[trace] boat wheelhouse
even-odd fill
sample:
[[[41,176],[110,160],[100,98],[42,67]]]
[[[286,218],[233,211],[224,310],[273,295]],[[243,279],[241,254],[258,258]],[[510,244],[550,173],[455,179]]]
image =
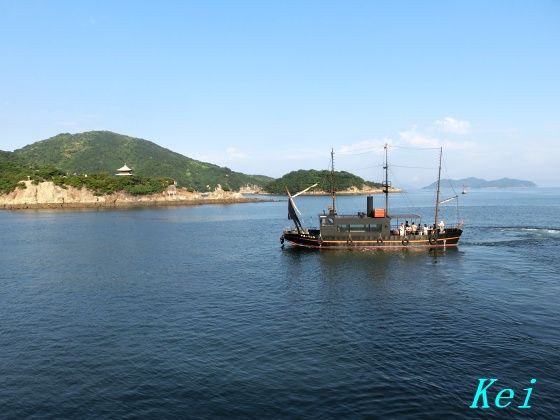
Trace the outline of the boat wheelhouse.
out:
[[[390,185],[388,181],[387,144],[385,144],[385,180],[383,184],[383,192],[385,196],[385,208],[374,208],[372,195],[367,197],[365,211],[352,214],[338,214],[336,210],[336,192],[332,189],[332,206],[325,212],[319,215],[319,228],[307,228],[303,226],[299,217],[300,213],[293,199],[318,184],[316,184],[292,196],[288,190],[288,218],[294,222],[295,228],[291,229],[285,229],[280,239],[282,244],[286,241],[296,246],[324,249],[367,249],[390,248],[394,249],[411,248],[431,248],[457,246],[464,227],[461,222],[454,226],[445,226],[443,222],[437,223],[440,203],[441,148],[436,199],[434,223],[429,225],[423,222],[421,216],[414,214],[389,214],[388,197]],[[334,152],[331,151],[331,174],[334,178]],[[446,202],[458,197],[453,197],[442,202]],[[333,179],[330,185],[334,185]]]

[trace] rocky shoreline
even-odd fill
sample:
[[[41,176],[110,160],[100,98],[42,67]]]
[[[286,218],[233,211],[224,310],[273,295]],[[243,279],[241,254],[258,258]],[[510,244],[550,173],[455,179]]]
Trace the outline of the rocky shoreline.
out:
[[[25,188],[19,188],[7,194],[0,196],[0,209],[9,210],[38,209],[89,209],[158,207],[203,205],[208,204],[234,204],[267,201],[256,198],[246,198],[240,193],[225,191],[220,188],[208,193],[190,192],[185,189],[171,186],[164,192],[150,195],[135,196],[121,191],[106,195],[97,195],[92,191],[85,188],[63,187],[57,186],[50,182],[42,182],[35,185],[30,181],[24,181]]]
[[[265,202],[270,200],[257,199],[255,198],[242,198],[238,199],[207,199],[187,200],[165,201],[120,202],[108,203],[45,203],[7,204],[0,204],[0,210],[15,210],[38,209],[96,209],[135,208],[158,207],[189,206],[204,205],[208,205],[212,204],[217,205]]]

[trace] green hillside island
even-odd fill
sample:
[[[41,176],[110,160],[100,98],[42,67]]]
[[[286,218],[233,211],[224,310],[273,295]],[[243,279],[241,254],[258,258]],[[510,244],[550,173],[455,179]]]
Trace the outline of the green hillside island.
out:
[[[446,179],[441,179],[441,186],[444,188],[452,186],[455,189],[464,187],[467,188],[529,188],[536,187],[536,184],[530,181],[507,178],[500,178],[502,179],[488,181],[484,179],[472,177],[459,179],[458,180]],[[423,189],[435,189],[437,186],[437,181],[427,186],[423,187]]]
[[[6,194],[18,188],[26,188],[22,180],[30,180],[35,184],[45,181],[50,181],[63,188],[70,186],[78,188],[85,187],[92,191],[97,195],[109,194],[118,191],[125,191],[133,195],[144,195],[158,193],[163,191],[174,182],[172,178],[158,177],[126,176],[116,176],[106,173],[99,173],[87,175],[69,175],[53,166],[29,164],[23,161],[14,153],[0,151],[0,194]]]
[[[325,192],[331,190],[331,172],[327,170],[317,171],[319,170],[300,170],[293,171],[274,181],[265,186],[265,191],[275,194],[286,194],[286,187],[293,193],[300,191],[316,183],[320,184],[312,190]],[[335,171],[336,187],[336,191],[342,191],[354,188],[362,189],[364,185],[373,188],[381,188],[382,184],[366,181],[360,177],[344,171]]]
[[[31,144],[13,152],[0,152],[0,193],[5,194],[17,188],[26,188],[22,181],[29,179],[35,184],[44,181],[50,181],[61,187],[71,186],[79,188],[84,186],[98,195],[108,194],[118,191],[125,191],[135,195],[151,194],[163,191],[176,180],[178,186],[199,191],[214,190],[219,183],[224,190],[238,190],[241,186],[252,185],[261,187],[264,191],[275,194],[285,194],[286,187],[295,192],[306,188],[315,183],[319,184],[313,191],[330,191],[330,171],[302,170],[291,172],[278,179],[260,175],[248,175],[209,163],[198,161],[161,147],[152,142],[106,131],[93,131],[76,134],[60,134],[51,138]],[[336,173],[336,189],[340,191],[356,188],[361,190],[364,186],[372,188],[380,188],[381,184],[367,181],[348,172],[340,171]],[[133,169],[134,176],[114,176],[117,169],[125,163]]]
[[[51,138],[28,145],[13,152],[16,157],[28,165],[51,166],[57,168],[66,173],[89,174],[103,173],[112,174],[125,163],[134,170],[135,178],[142,177],[169,178],[176,180],[178,186],[201,191],[214,190],[219,183],[226,190],[236,190],[245,185],[263,186],[274,179],[259,175],[248,175],[209,163],[198,161],[164,148],[152,142],[107,131],[92,131],[76,134],[60,134]]]

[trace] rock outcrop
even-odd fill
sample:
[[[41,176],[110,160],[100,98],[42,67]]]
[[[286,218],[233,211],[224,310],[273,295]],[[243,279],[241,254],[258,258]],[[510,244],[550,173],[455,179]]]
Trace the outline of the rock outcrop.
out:
[[[164,192],[156,194],[135,196],[121,191],[106,195],[97,195],[92,191],[85,188],[78,189],[73,187],[60,187],[51,182],[42,182],[35,185],[32,181],[22,181],[26,188],[17,188],[13,191],[0,197],[0,208],[9,209],[42,208],[62,208],[117,207],[158,206],[186,205],[220,203],[232,203],[256,201],[257,200],[244,198],[242,194],[225,191],[219,186],[214,191],[206,193],[190,192],[185,189],[172,185]]]
[[[263,188],[263,187],[256,185],[252,185],[248,184],[239,188],[239,193],[244,194],[268,194]]]

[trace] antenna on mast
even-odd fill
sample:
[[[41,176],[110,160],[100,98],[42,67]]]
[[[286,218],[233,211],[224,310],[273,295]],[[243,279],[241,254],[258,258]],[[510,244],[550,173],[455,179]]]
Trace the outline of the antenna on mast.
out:
[[[336,187],[335,183],[336,179],[335,180],[334,163],[334,150],[332,147],[331,152],[331,185],[332,205],[331,213],[336,215]]]
[[[389,191],[388,176],[388,145],[386,142],[384,146],[385,152],[385,163],[383,167],[385,171],[384,193],[385,193],[385,214],[387,218],[388,212],[388,195]]]
[[[438,174],[437,188],[436,199],[434,228],[434,230],[437,225],[438,215],[439,211],[440,197],[440,186],[441,176],[442,156],[442,147],[440,147],[439,165]]]

